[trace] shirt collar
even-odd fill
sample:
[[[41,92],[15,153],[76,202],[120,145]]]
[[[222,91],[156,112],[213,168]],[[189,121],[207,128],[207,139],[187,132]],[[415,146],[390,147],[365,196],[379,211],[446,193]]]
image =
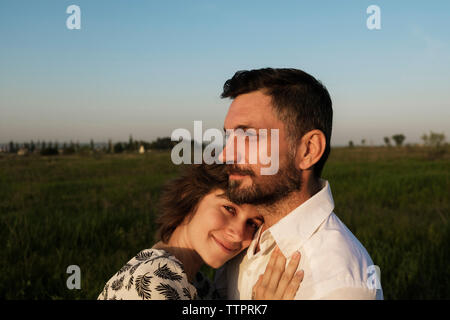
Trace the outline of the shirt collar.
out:
[[[261,236],[261,242],[265,241],[271,235],[282,252],[285,257],[289,257],[302,246],[305,241],[313,234],[324,220],[330,215],[334,208],[334,203],[330,187],[328,181],[320,179],[322,189],[306,201],[292,211],[275,224],[266,230]]]

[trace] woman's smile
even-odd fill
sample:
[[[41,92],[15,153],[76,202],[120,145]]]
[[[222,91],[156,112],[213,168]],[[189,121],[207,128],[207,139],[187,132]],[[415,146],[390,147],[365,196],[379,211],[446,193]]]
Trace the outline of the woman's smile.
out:
[[[237,252],[241,249],[239,247],[233,246],[217,239],[214,235],[211,235],[211,236],[218,246],[219,247],[226,253],[228,254],[232,254]]]

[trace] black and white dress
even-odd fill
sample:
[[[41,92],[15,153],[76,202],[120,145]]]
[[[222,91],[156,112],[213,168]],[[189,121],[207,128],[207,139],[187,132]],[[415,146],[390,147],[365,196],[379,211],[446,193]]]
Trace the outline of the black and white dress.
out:
[[[97,299],[102,300],[181,300],[208,299],[213,299],[217,298],[212,285],[210,281],[199,272],[194,283],[190,283],[184,270],[182,263],[174,256],[165,250],[159,249],[145,249],[140,252],[119,270],[106,284]]]

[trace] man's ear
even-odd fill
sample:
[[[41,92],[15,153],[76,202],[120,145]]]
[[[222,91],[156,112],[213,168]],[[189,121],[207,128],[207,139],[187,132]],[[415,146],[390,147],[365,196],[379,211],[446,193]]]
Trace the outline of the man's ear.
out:
[[[296,161],[298,168],[302,170],[306,170],[310,169],[319,161],[323,154],[325,150],[326,146],[326,139],[325,134],[320,130],[316,129],[308,132],[301,138],[301,142],[297,147],[297,157]]]

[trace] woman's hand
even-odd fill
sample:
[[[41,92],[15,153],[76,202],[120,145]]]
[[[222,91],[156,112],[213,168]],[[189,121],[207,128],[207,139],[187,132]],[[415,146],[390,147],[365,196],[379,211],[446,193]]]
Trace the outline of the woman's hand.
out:
[[[252,293],[252,299],[257,300],[292,300],[295,296],[298,289],[303,279],[304,274],[303,270],[296,271],[300,261],[300,254],[298,251],[294,253],[286,268],[286,259],[277,246],[272,253],[264,274],[260,276],[256,284],[254,285]]]

